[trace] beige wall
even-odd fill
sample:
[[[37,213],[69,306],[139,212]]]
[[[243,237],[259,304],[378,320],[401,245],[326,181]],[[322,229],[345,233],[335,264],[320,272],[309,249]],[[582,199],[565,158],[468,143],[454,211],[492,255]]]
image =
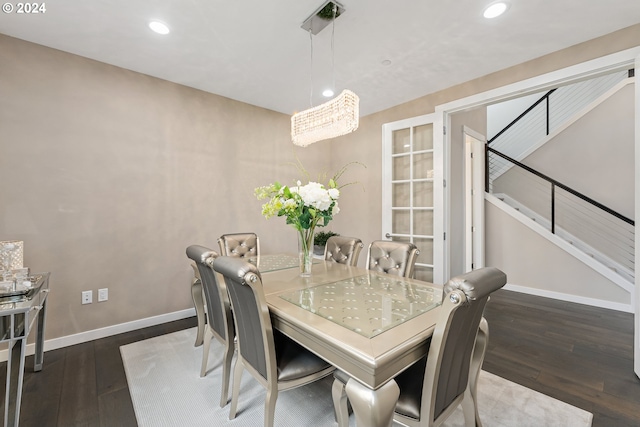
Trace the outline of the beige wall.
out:
[[[51,339],[189,308],[191,304],[188,288],[191,272],[183,249],[192,242],[213,246],[221,233],[252,230],[259,233],[264,251],[294,250],[295,234],[279,219],[267,221],[260,216],[260,203],[253,198],[253,188],[277,179],[287,183],[299,175],[288,163],[295,158],[290,140],[288,116],[202,92],[37,45],[0,35],[0,178],[3,210],[0,219],[0,238],[25,240],[25,263],[35,271],[52,271],[46,339]],[[437,105],[637,45],[640,38],[640,25],[434,94],[364,118],[355,134],[295,151],[313,174],[325,170],[331,172],[351,161],[361,161],[367,168],[351,167],[342,180],[361,183],[345,188],[340,202],[342,210],[330,228],[343,234],[361,237],[365,243],[381,237],[381,127],[384,123],[432,112]],[[80,291],[109,287],[110,297],[107,303],[80,304]]]
[[[253,188],[277,180],[289,183],[299,175],[294,167],[285,164],[294,160],[294,150],[290,140],[290,117],[108,65],[0,35],[0,181],[3,187],[0,238],[25,240],[25,264],[35,271],[52,271],[46,339],[50,339],[193,307],[189,291],[191,272],[184,249],[194,242],[216,248],[216,238],[224,232],[257,231],[266,251],[295,251],[296,236],[281,219],[265,220],[260,213],[261,203],[253,197]],[[326,145],[296,151],[312,173],[327,167],[330,158]],[[80,297],[82,290],[94,290],[94,304],[80,305]],[[96,289],[109,287],[109,302],[96,303]]]

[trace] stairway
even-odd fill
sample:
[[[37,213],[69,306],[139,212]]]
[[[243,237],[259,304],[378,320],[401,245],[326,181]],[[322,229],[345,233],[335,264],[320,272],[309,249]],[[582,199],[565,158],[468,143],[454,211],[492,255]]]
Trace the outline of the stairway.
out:
[[[615,211],[587,197],[533,168],[537,164],[544,169],[547,164],[539,162],[551,154],[556,159],[566,159],[555,154],[556,146],[552,145],[554,140],[627,85],[635,82],[625,72],[601,77],[549,92],[528,110],[534,118],[523,115],[498,134],[488,145],[488,190],[500,202],[518,212],[517,218],[522,222],[536,223],[535,230],[552,241],[559,239],[566,243],[562,246],[577,254],[578,258],[628,291],[633,292],[635,280],[635,228],[632,221]],[[567,176],[583,186],[590,180],[576,178],[591,170],[599,170],[601,157],[592,157],[594,165],[583,167],[580,172],[570,168],[555,169],[546,168],[548,174],[554,174],[554,170],[562,177],[563,170],[573,172]],[[593,133],[586,133],[575,148],[581,150],[583,144],[610,144],[602,139],[589,141]],[[610,182],[599,178],[598,186],[607,190],[602,193],[610,192]],[[541,156],[537,150],[550,143]],[[552,94],[555,105],[548,103]],[[592,115],[581,122],[591,122]],[[609,111],[608,104],[599,110]],[[540,116],[547,116],[546,121],[541,122]],[[539,105],[544,105],[544,112],[540,110]],[[630,210],[626,204],[622,210]],[[600,156],[610,157],[607,152]],[[632,200],[627,197],[619,200]]]
[[[629,287],[633,287],[635,276],[634,271],[601,252],[560,227],[555,227],[555,233],[550,233],[551,223],[548,219],[533,211],[506,194],[492,194],[498,199],[523,215],[523,217],[540,225],[549,235],[554,234],[567,242],[574,247],[588,255],[592,259],[594,263],[598,263],[610,270],[613,273],[620,276],[624,281],[628,283]]]

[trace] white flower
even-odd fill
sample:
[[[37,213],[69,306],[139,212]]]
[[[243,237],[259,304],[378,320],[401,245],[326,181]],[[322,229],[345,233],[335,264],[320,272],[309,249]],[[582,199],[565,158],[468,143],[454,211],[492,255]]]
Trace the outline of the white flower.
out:
[[[328,193],[331,198],[331,199],[336,200],[339,198],[339,194],[340,194],[339,190],[336,188],[332,188],[328,190]]]
[[[299,187],[298,192],[306,206],[313,207],[322,211],[327,210],[331,205],[332,201],[328,191],[324,188],[322,184],[315,182],[310,182],[306,186]]]
[[[332,214],[334,215],[339,213],[340,211],[340,207],[339,209],[338,203],[339,202],[335,201],[335,204],[332,210]]]

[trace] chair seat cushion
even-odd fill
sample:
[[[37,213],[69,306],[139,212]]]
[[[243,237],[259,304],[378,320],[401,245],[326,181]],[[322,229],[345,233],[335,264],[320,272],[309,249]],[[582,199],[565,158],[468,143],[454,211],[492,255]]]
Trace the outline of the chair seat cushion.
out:
[[[274,330],[274,341],[277,361],[278,381],[289,381],[298,379],[321,371],[331,367],[331,365],[306,349],[277,330]]]
[[[419,420],[420,416],[421,403],[423,386],[426,364],[426,356],[401,373],[395,378],[400,390],[400,394],[398,400],[395,410],[396,413]]]

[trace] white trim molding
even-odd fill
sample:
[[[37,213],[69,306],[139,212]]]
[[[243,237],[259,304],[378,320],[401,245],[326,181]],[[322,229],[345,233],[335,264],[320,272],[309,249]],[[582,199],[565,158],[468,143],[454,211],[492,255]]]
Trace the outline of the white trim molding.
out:
[[[513,284],[506,284],[503,289],[527,294],[550,298],[563,301],[582,304],[607,309],[630,313],[633,313],[633,308],[628,304],[619,303],[574,295],[562,293],[541,289],[521,286]]]
[[[48,351],[79,344],[111,336],[144,328],[182,319],[195,316],[195,308],[192,308],[151,317],[128,322],[70,335],[51,339],[44,342],[44,352]],[[35,351],[35,344],[31,343],[26,346],[26,355],[33,355]],[[7,361],[8,355],[7,349],[0,351],[0,362]]]

